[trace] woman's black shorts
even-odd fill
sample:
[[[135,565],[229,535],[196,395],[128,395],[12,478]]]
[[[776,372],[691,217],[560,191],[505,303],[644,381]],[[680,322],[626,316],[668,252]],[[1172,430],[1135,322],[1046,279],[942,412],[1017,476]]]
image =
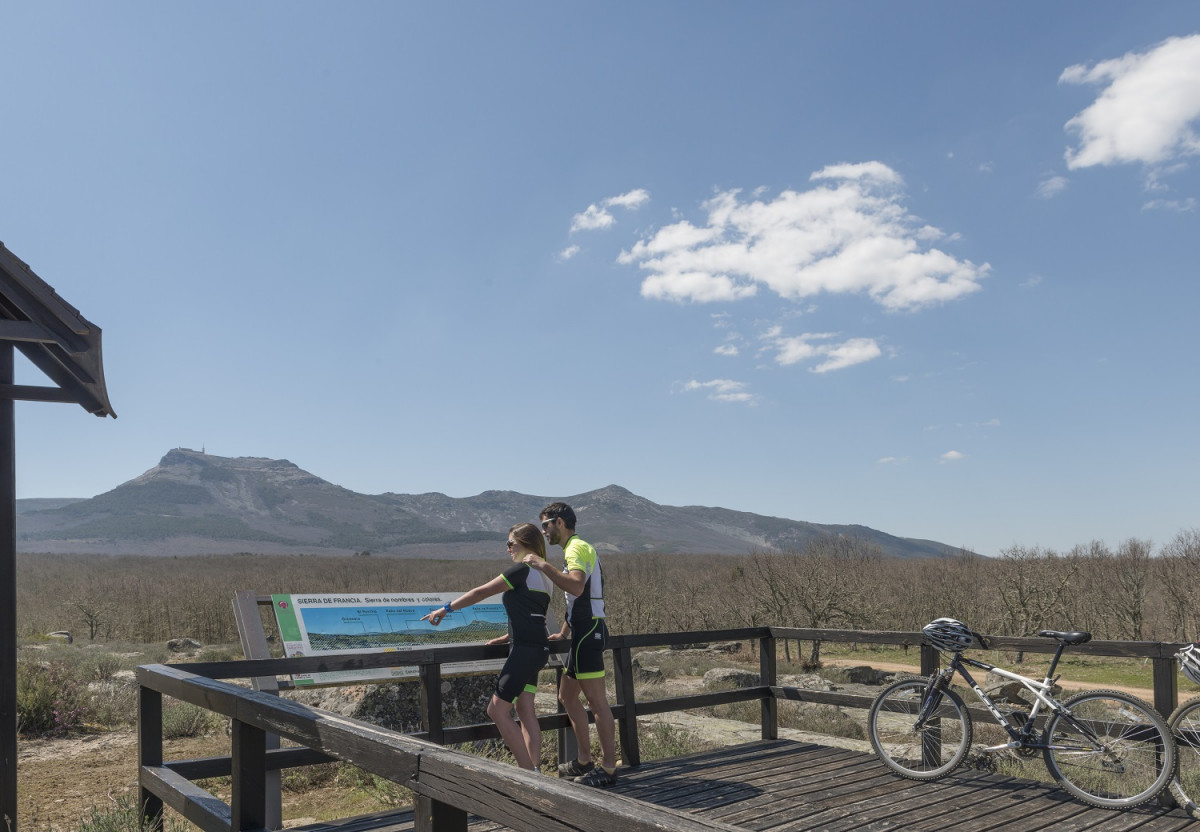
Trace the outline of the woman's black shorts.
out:
[[[549,646],[545,644],[534,644],[514,643],[498,679],[495,692],[496,696],[506,702],[514,702],[523,691],[536,692],[539,671],[546,665],[549,655]]]

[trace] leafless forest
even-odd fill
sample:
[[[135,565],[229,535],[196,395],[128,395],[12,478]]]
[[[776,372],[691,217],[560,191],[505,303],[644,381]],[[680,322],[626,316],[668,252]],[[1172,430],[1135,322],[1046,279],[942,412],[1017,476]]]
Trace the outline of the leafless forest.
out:
[[[1200,636],[1200,532],[1192,528],[1161,545],[1133,538],[1113,548],[1094,541],[1064,553],[1016,545],[995,558],[963,555],[941,559],[904,560],[884,558],[868,544],[851,539],[824,539],[798,552],[736,556],[638,554],[604,557],[605,594],[614,633],[659,632],[771,624],[802,627],[914,630],[938,616],[957,616],[979,631],[1011,635],[1028,634],[1040,628],[1087,628],[1099,638],[1180,641]],[[438,561],[379,557],[256,556],[137,557],[27,554],[18,560],[18,626],[25,637],[65,629],[82,641],[152,643],[186,635],[209,645],[238,642],[230,601],[237,589],[264,593],[458,591],[486,582],[507,565],[503,554],[493,561]]]

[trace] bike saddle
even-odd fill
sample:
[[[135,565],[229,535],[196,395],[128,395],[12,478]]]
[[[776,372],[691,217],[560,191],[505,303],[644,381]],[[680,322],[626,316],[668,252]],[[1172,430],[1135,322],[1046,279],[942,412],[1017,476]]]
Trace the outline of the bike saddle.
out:
[[[1092,639],[1092,633],[1080,631],[1074,632],[1067,632],[1042,630],[1037,633],[1038,636],[1056,639],[1067,645],[1078,645],[1086,643]]]

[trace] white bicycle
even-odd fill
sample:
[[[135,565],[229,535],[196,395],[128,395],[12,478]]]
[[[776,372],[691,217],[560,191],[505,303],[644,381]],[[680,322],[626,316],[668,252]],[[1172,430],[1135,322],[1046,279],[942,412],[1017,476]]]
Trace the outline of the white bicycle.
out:
[[[922,629],[928,643],[953,656],[948,666],[930,677],[902,679],[881,691],[867,715],[869,740],[882,762],[899,775],[914,780],[935,780],[948,776],[967,759],[973,736],[972,719],[961,697],[949,686],[956,673],[963,678],[1011,740],[982,750],[986,755],[1009,750],[1024,757],[1041,753],[1051,775],[1066,791],[1087,804],[1108,809],[1131,808],[1154,798],[1169,786],[1176,772],[1176,746],[1166,721],[1147,702],[1119,691],[1101,690],[1082,692],[1062,701],[1053,698],[1054,672],[1065,647],[1089,642],[1091,633],[1041,630],[1037,635],[1059,641],[1045,679],[1040,681],[962,655],[962,650],[987,646],[983,638],[953,619],[939,619]],[[1034,697],[1030,710],[1003,711],[966,670],[969,666],[1020,684]],[[1195,702],[1195,717],[1200,723],[1200,696]]]

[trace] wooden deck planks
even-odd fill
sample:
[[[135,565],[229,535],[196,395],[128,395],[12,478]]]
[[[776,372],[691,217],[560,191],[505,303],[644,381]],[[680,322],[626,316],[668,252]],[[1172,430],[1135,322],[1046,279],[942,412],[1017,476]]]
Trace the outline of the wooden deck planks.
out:
[[[622,771],[614,793],[759,832],[891,832],[898,830],[953,832],[1177,832],[1192,829],[1195,823],[1178,810],[1166,811],[1155,804],[1118,812],[1088,807],[1053,785],[963,769],[947,779],[928,783],[909,781],[891,774],[871,754],[809,743],[779,740],[744,744],[686,757],[647,763],[633,771]],[[366,819],[312,825],[292,832],[411,832],[411,815],[380,815],[374,826]],[[470,832],[506,832],[499,823],[472,817]]]

